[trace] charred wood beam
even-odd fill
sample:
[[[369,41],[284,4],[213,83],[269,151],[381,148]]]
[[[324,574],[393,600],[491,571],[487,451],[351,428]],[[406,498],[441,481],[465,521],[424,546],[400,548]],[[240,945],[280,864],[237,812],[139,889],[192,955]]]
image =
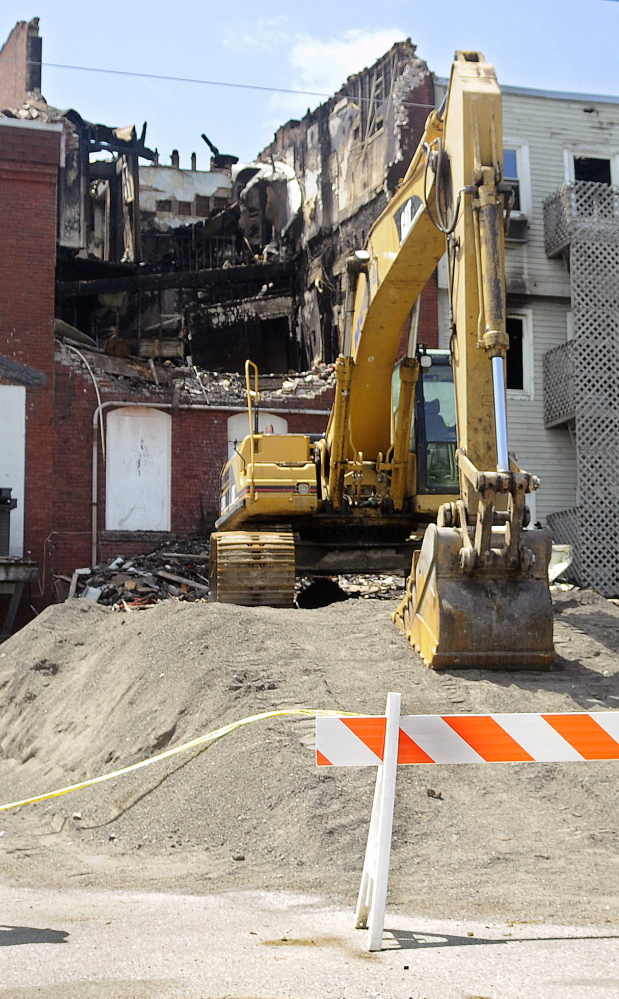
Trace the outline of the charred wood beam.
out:
[[[147,274],[76,281],[57,281],[57,293],[63,297],[81,297],[122,292],[153,291],[174,288],[202,288],[224,285],[249,283],[253,282],[264,284],[291,276],[294,270],[290,262],[276,262],[235,267],[190,271]]]

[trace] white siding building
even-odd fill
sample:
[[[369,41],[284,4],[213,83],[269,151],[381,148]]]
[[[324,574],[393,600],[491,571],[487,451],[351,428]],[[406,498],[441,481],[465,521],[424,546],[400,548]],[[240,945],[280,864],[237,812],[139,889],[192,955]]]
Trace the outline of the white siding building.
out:
[[[511,450],[515,451],[521,466],[541,477],[542,485],[534,499],[533,519],[546,523],[550,514],[575,508],[579,505],[577,463],[573,419],[547,427],[544,414],[544,354],[572,338],[572,293],[567,253],[549,260],[545,252],[543,203],[563,184],[587,180],[608,185],[619,185],[619,98],[543,91],[503,86],[504,167],[506,179],[516,182],[517,193],[506,253],[508,315],[514,318],[508,329],[513,344],[508,356],[508,417]],[[449,339],[445,269],[439,268],[439,314],[441,346],[447,347]],[[436,101],[440,103],[447,81],[437,80]]]

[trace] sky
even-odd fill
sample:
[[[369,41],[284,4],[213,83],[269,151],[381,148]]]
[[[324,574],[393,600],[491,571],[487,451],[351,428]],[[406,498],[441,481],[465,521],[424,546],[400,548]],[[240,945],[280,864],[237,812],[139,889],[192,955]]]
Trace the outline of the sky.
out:
[[[172,149],[179,149],[181,166],[189,168],[191,151],[198,154],[198,169],[209,169],[210,153],[200,136],[204,131],[222,151],[250,162],[270,141],[278,126],[320,104],[323,98],[298,92],[331,95],[350,75],[370,65],[396,41],[410,37],[432,72],[447,77],[455,49],[479,49],[495,66],[500,84],[591,94],[619,95],[619,2],[612,0],[442,0],[441,4],[411,0],[274,0],[259,3],[239,0],[229,6],[219,0],[178,0],[174,3],[109,0],[102,6],[67,0],[3,0],[0,11],[0,44],[17,21],[39,16],[44,62],[273,88],[264,90],[156,80],[43,66],[42,92],[49,103],[60,108],[74,107],[85,119],[114,126],[148,123],[147,145],[159,149],[162,163],[168,163]]]

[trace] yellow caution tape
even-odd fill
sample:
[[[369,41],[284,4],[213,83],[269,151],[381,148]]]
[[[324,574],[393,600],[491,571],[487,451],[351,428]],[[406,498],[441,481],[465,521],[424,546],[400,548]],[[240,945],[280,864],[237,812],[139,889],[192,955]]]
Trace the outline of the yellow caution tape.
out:
[[[214,742],[229,734],[237,729],[262,720],[281,716],[302,715],[312,717],[331,717],[360,716],[356,713],[317,709],[282,709],[249,716],[243,719],[236,721],[181,745],[121,769],[46,793],[18,801],[0,805],[0,812],[54,798],[73,791],[89,787],[151,765],[165,759],[198,746]]]

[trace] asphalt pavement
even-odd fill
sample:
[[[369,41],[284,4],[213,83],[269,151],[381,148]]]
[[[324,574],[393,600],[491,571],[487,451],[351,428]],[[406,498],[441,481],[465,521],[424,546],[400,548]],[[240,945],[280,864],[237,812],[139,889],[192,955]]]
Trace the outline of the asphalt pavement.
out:
[[[0,999],[287,999],[581,999],[615,999],[619,993],[619,930],[615,924],[588,926],[439,920],[388,910],[382,952],[371,954],[366,951],[367,932],[354,930],[353,909],[335,905],[320,896],[278,891],[236,891],[193,894],[1,888],[0,893]]]

